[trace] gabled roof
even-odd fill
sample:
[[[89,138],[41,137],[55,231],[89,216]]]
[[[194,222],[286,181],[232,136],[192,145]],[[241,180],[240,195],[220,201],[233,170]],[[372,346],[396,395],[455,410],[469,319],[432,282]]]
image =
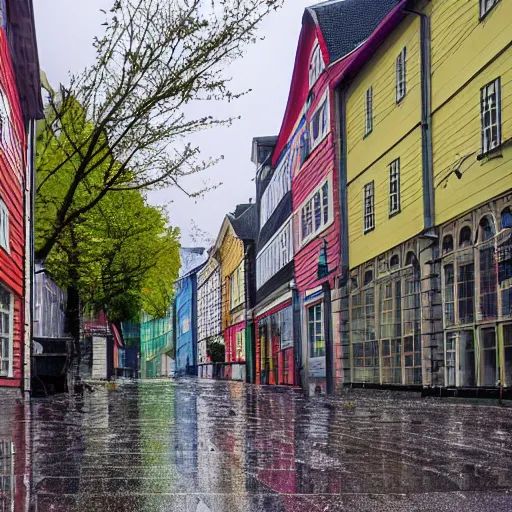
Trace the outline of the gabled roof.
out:
[[[10,31],[11,53],[24,119],[43,119],[43,108],[41,92],[40,72],[35,27],[33,5],[32,0],[7,0]]]
[[[230,214],[230,221],[238,238],[242,240],[255,240],[258,234],[258,217],[256,204],[252,204],[249,208],[245,210],[242,214],[237,217],[235,217]]]
[[[322,33],[329,55],[329,63],[336,61],[354,50],[365,41],[389,12],[395,7],[399,0],[332,0],[309,7],[306,10],[311,16]]]
[[[299,38],[287,104],[277,142],[272,158],[272,165],[276,165],[298,120],[309,93],[309,61],[310,55],[307,49],[312,37],[317,38],[327,67],[331,66],[338,61],[343,62],[368,39],[371,34],[396,6],[400,4],[402,0],[332,0],[306,8],[302,20],[302,27]]]

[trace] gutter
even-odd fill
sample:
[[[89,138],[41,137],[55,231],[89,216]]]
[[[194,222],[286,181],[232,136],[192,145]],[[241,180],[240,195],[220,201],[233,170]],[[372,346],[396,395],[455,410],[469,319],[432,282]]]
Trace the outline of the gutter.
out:
[[[421,111],[422,145],[422,166],[423,188],[424,220],[424,230],[427,232],[433,230],[435,223],[435,205],[433,175],[432,127],[431,98],[431,28],[430,17],[421,12],[406,8],[402,11],[407,14],[412,14],[420,17],[420,44],[421,66]]]

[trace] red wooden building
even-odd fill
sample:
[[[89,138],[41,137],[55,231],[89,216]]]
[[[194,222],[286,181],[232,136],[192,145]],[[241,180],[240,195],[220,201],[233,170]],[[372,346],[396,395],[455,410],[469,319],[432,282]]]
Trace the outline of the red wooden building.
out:
[[[30,315],[31,277],[32,260],[30,248],[32,244],[31,226],[33,165],[33,138],[35,120],[42,117],[42,105],[32,0],[0,0],[0,387],[26,387],[29,381],[30,369]]]
[[[301,354],[300,383],[310,392],[332,392],[334,384],[334,337],[339,335],[337,310],[333,316],[332,302],[338,288],[343,266],[342,258],[339,169],[338,118],[338,102],[334,89],[343,71],[351,61],[355,51],[368,37],[380,22],[396,4],[397,0],[333,0],[307,8],[304,12],[288,100],[281,128],[272,157],[272,163],[275,167],[292,147],[298,147],[290,164],[294,252],[295,297],[294,311],[300,311],[299,321],[294,326],[295,350]]]

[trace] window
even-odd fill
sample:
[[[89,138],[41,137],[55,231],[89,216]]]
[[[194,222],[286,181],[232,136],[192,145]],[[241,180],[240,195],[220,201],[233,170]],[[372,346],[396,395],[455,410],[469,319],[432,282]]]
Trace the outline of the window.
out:
[[[9,213],[7,207],[4,202],[0,198],[0,247],[4,248],[5,250],[9,252]]]
[[[479,240],[480,242],[489,240],[490,238],[494,237],[495,233],[494,221],[491,217],[486,216],[481,219],[479,226],[480,233],[479,234]]]
[[[305,244],[313,237],[325,229],[328,224],[332,221],[332,209],[329,191],[329,181],[327,181],[314,191],[311,197],[304,202],[300,210],[301,234],[301,244]]]
[[[364,286],[368,285],[369,284],[373,281],[373,270],[371,269],[367,270],[366,269],[364,276]]]
[[[15,453],[13,441],[3,440],[0,439],[0,510],[3,512],[14,511],[15,501],[15,475]]]
[[[482,153],[485,154],[501,145],[501,105],[500,82],[500,78],[497,79],[485,86],[481,90],[481,118],[482,130],[481,134],[482,144]]]
[[[504,386],[512,387],[512,323],[507,325],[503,325],[504,363],[504,373],[505,379]]]
[[[459,248],[467,247],[471,245],[471,230],[469,226],[464,226],[461,230],[459,236]]]
[[[445,343],[445,385],[453,387],[456,386],[456,342],[457,338],[456,333],[449,332],[451,333],[447,333]]]
[[[400,198],[400,159],[396,159],[390,164],[389,197],[389,215],[391,216],[395,214],[400,212],[401,207]]]
[[[4,0],[0,0],[0,27],[2,27],[6,29],[7,22],[6,7],[6,1]]]
[[[494,6],[496,6],[499,1],[500,0],[480,0],[480,18],[484,17],[492,10]]]
[[[13,322],[13,297],[4,287],[0,285],[0,377],[12,377],[12,344]]]
[[[327,98],[320,105],[314,113],[311,118],[309,126],[309,136],[310,146],[309,151],[311,152],[326,136],[329,130],[328,107]]]
[[[365,234],[369,232],[375,228],[374,196],[374,180],[364,186],[364,202],[363,206],[364,216],[364,232]]]
[[[290,217],[259,253],[256,259],[256,283],[258,289],[280,270],[292,260],[293,256],[292,222]]]
[[[373,88],[371,85],[366,92],[365,103],[365,137],[373,130]]]
[[[291,167],[290,163],[291,157],[290,150],[287,150],[281,159],[276,170],[262,196],[261,201],[261,208],[260,217],[261,227],[263,227],[277,207],[283,198],[291,189]]]
[[[506,207],[501,213],[501,229],[512,228],[512,210],[510,207]]]
[[[458,281],[457,285],[458,289],[458,303],[459,323],[463,324],[472,323],[474,320],[474,263],[461,265],[458,268]]]
[[[490,246],[482,247],[480,249],[480,314],[482,320],[497,318],[497,282],[495,258],[495,251],[494,244]]]
[[[420,274],[419,265],[414,264],[413,274],[405,278],[405,289],[403,301],[403,327],[404,345],[403,349],[404,353],[405,381],[406,384],[422,384],[422,378],[421,342],[420,315]]]
[[[454,248],[453,239],[452,235],[447,235],[443,238],[442,249],[442,254],[446,254],[452,252]]]
[[[323,323],[322,304],[320,303],[308,308],[308,340],[310,348],[310,357],[312,358],[325,356],[325,344]]]
[[[449,264],[444,266],[444,285],[445,283],[444,293],[445,303],[444,308],[445,312],[444,316],[445,320],[445,325],[448,326],[455,324],[455,310],[454,303],[455,305],[454,292],[454,264]]]
[[[496,345],[496,334],[494,328],[487,328],[481,330],[480,339],[482,350],[481,364],[482,376],[482,380],[481,385],[486,386],[495,386],[497,381],[497,363],[496,358],[497,354]]]
[[[406,46],[400,53],[396,60],[396,102],[398,103],[405,97],[406,93]]]
[[[324,68],[324,63],[323,58],[321,52],[320,46],[317,44],[313,50],[310,62],[309,75],[309,84],[310,88],[315,84],[317,80]]]
[[[398,267],[400,262],[399,257],[398,255],[393,255],[390,259],[390,268],[392,269]]]
[[[230,277],[230,306],[232,310],[244,302],[244,262],[243,260]]]
[[[309,149],[309,133],[308,129],[304,129],[306,130],[301,134],[300,143],[300,159],[301,165],[304,163],[309,155],[310,150]]]
[[[245,358],[245,329],[242,328],[236,332],[236,356],[237,360],[244,360]]]

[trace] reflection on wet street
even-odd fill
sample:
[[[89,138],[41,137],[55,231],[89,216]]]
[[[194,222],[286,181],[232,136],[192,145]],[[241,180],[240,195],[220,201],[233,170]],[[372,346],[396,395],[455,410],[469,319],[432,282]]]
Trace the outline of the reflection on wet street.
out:
[[[185,380],[130,384],[111,391],[102,387],[83,398],[65,396],[36,400],[29,404],[3,399],[0,421],[0,512],[126,511],[135,512],[172,511],[202,512],[215,511],[437,511],[444,510],[485,511],[512,511],[512,408],[478,402],[423,399],[414,395],[392,395],[385,392],[351,391],[334,399],[317,397],[307,400],[294,390],[265,389],[232,382]]]

